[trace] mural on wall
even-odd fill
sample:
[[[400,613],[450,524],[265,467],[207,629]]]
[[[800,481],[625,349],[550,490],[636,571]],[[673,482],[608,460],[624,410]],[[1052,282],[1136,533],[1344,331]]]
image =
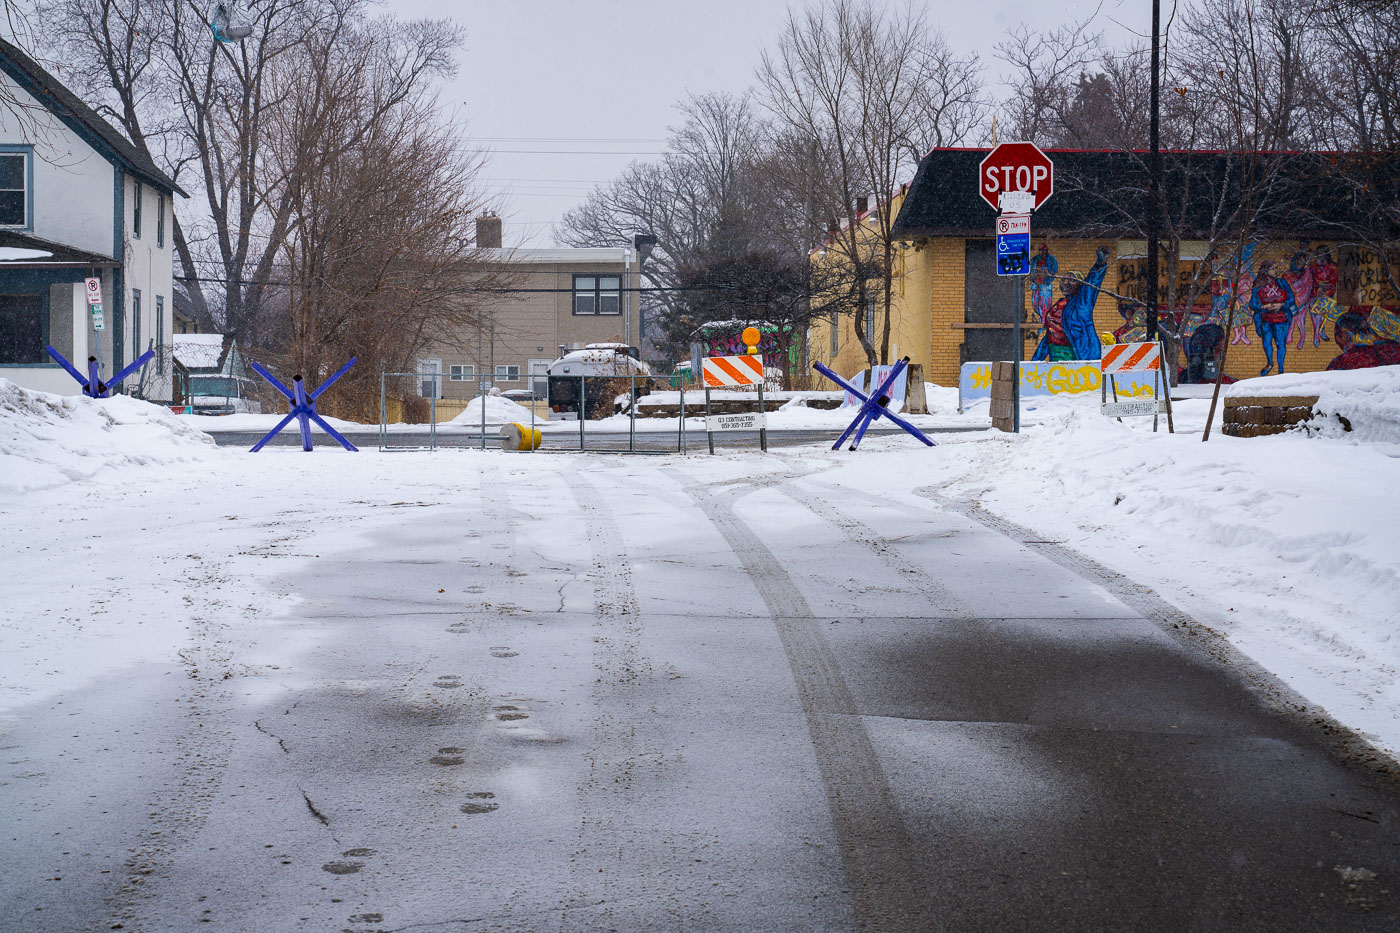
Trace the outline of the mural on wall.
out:
[[[1021,395],[1026,396],[1067,395],[1099,391],[1103,380],[1099,359],[1077,360],[1058,362],[1027,362],[1021,364]],[[959,374],[959,391],[962,404],[974,399],[990,397],[992,381],[991,362],[970,362],[962,365]],[[1149,398],[1155,395],[1155,374],[1150,372],[1121,373],[1115,379],[1117,398]]]
[[[1377,306],[1364,311],[1355,306],[1335,317],[1333,331],[1340,354],[1327,365],[1327,371],[1348,370],[1400,364],[1400,314],[1393,310]],[[1362,288],[1355,293],[1359,303],[1366,293]]]
[[[1277,263],[1267,259],[1259,267],[1248,307],[1253,319],[1256,334],[1260,337],[1267,363],[1260,371],[1261,376],[1270,374],[1274,370],[1276,354],[1278,373],[1285,373],[1288,332],[1297,309],[1295,294],[1287,279],[1277,274]]]
[[[1086,275],[1073,272],[1061,277],[1062,297],[1046,310],[1042,319],[1043,333],[1032,357],[1033,361],[1056,361],[1098,359],[1103,352],[1093,317],[1094,307],[1107,270],[1107,259],[1111,252],[1110,247],[1102,246],[1097,250],[1095,263]]]
[[[1058,262],[1055,256],[1051,254],[1046,243],[1041,243],[1036,254],[1031,261],[1029,280],[1031,291],[1031,305],[1035,320],[1043,324],[1053,302],[1053,293],[1054,277],[1058,270]]]
[[[735,322],[731,321],[704,325],[700,330],[699,342],[702,356],[716,356],[747,355],[747,348],[740,336],[746,326],[755,326],[760,330],[762,337],[758,346],[766,367],[781,368],[784,352],[788,357],[790,371],[795,371],[799,364],[800,348],[796,340],[785,350],[780,344],[778,328],[772,324],[762,323]]]

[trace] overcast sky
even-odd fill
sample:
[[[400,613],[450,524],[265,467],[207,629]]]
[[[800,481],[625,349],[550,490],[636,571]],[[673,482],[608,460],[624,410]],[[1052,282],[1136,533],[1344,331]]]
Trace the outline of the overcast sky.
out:
[[[688,92],[741,91],[750,86],[761,48],[773,44],[789,5],[787,0],[536,0],[532,2],[403,0],[386,5],[402,18],[451,17],[469,30],[456,81],[444,91],[443,102],[466,124],[464,132],[493,151],[484,176],[489,191],[498,194],[507,247],[552,245],[552,226],[596,184],[614,177],[630,160],[650,158],[662,150],[668,127],[678,122],[673,104]],[[1072,0],[1057,5],[1010,0],[928,0],[928,20],[942,29],[954,47],[976,50],[996,68],[992,48],[1008,28],[1024,21],[1040,29],[1093,15],[1111,37],[1123,37],[1125,28],[1144,33],[1151,24],[1148,0]]]

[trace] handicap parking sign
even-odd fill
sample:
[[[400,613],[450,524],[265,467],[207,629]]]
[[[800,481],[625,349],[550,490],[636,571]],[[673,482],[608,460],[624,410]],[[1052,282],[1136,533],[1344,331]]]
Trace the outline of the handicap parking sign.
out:
[[[1029,273],[1029,215],[1002,215],[996,221],[996,234],[997,274],[1001,276],[1025,275]]]

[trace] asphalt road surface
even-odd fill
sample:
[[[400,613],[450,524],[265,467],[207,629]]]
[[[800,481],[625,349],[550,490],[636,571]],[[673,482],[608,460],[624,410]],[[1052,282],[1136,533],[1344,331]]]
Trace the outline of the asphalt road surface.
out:
[[[1371,763],[1336,755],[1324,730],[1266,700],[1269,679],[1212,655],[1211,642],[1157,597],[1014,527],[927,494],[918,505],[827,488],[817,473],[703,484],[680,462],[660,472],[612,458],[584,461],[552,482],[484,475],[478,500],[412,509],[365,547],[279,582],[301,600],[284,636],[310,646],[297,673],[247,677],[237,632],[206,631],[193,613],[195,666],[140,671],[54,703],[7,734],[0,797],[5,820],[0,928],[17,931],[595,931],[1394,931],[1400,928],[1400,796]],[[588,543],[579,553],[558,553],[563,530]]]

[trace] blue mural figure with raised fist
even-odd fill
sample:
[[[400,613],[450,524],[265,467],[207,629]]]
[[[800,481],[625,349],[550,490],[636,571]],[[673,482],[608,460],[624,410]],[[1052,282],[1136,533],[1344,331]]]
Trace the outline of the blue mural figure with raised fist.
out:
[[[1094,320],[1094,309],[1106,272],[1110,249],[1105,246],[1097,250],[1095,262],[1087,274],[1081,277],[1075,272],[1061,278],[1063,296],[1045,312],[1044,332],[1032,358],[1034,361],[1051,360],[1083,360],[1100,359],[1102,351]]]

